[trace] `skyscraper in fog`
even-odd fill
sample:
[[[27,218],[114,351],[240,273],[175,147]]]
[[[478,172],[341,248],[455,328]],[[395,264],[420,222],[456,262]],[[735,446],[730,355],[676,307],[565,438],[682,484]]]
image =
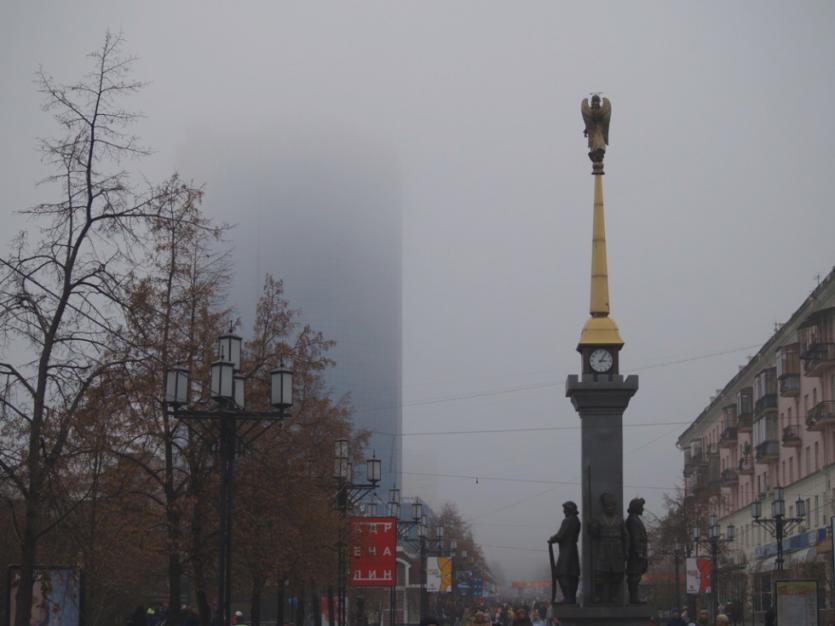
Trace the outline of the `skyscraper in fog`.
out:
[[[187,161],[205,166],[197,174],[207,182],[205,207],[209,216],[237,225],[230,237],[235,247],[233,299],[249,307],[267,272],[283,280],[290,305],[301,310],[301,318],[338,344],[329,354],[337,363],[326,375],[336,401],[349,393],[355,427],[373,432],[367,452],[383,460],[382,494],[394,483],[400,484],[402,448],[401,365],[401,215],[399,203],[399,182],[393,160],[385,151],[355,138],[323,133],[302,136],[234,137],[203,133],[190,144]],[[241,306],[240,314],[248,325],[252,312]]]

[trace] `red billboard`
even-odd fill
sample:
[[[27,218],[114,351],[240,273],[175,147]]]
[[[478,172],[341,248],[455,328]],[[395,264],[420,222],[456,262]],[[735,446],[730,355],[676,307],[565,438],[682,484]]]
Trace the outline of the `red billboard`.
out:
[[[352,586],[369,587],[390,587],[396,585],[396,550],[397,538],[396,519],[392,517],[351,517],[350,581]]]

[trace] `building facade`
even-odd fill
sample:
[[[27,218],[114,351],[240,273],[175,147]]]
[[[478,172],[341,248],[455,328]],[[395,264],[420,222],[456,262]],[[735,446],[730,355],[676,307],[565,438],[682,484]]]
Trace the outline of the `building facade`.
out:
[[[735,540],[722,548],[719,591],[721,603],[740,602],[748,615],[760,615],[772,601],[771,590],[776,573],[777,545],[770,531],[753,520],[753,502],[760,501],[764,518],[773,516],[771,506],[777,486],[784,488],[785,517],[797,518],[797,501],[802,500],[803,521],[789,527],[783,542],[784,576],[816,578],[823,590],[822,605],[830,606],[833,593],[831,519],[835,513],[835,273],[834,269],[738,373],[733,377],[677,440],[684,457],[685,510],[691,526],[708,512],[717,513],[722,531],[732,524],[736,530]]]

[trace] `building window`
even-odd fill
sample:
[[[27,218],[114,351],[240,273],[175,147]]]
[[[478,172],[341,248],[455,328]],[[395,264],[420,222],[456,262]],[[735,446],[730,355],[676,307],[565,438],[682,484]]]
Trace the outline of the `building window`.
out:
[[[813,407],[817,405],[817,389],[813,387],[812,392],[812,405]]]
[[[816,441],[814,444],[814,455],[815,467],[815,471],[818,471],[820,469],[819,460],[819,442]]]
[[[789,462],[789,484],[790,484],[794,482],[794,457],[790,457]]]
[[[781,463],[782,480],[782,484],[786,485],[786,463],[784,459]]]
[[[820,509],[819,504],[819,496],[815,494],[814,499],[814,504],[815,508],[814,519],[819,519],[819,525],[822,526],[824,525],[823,518],[823,513]],[[810,519],[813,519],[811,515],[810,513]]]
[[[810,446],[806,446],[805,453],[805,471],[807,475],[811,472],[811,459]]]

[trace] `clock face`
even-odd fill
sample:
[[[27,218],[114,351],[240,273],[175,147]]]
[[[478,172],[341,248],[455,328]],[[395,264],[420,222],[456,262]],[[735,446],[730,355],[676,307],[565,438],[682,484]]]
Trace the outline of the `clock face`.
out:
[[[596,349],[589,355],[589,364],[592,370],[599,373],[603,373],[608,371],[612,368],[614,359],[612,353],[605,349]]]

